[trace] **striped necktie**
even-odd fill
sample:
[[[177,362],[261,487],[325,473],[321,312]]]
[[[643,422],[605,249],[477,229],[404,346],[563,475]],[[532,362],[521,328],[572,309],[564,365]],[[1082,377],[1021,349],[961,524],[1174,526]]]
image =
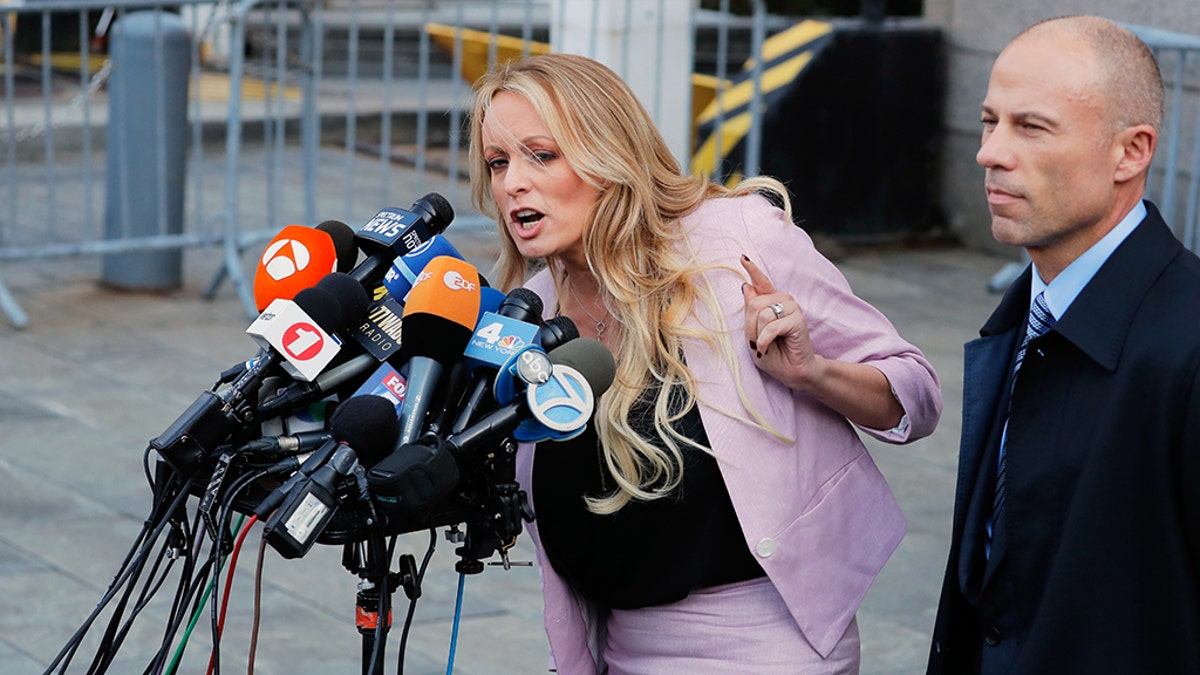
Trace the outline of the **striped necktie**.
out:
[[[1028,344],[1033,339],[1043,335],[1055,324],[1055,318],[1049,309],[1044,298],[1044,292],[1040,292],[1035,298],[1029,312],[1027,327],[1024,337],[1016,355],[1013,367],[1013,387],[1022,364]],[[1006,461],[1007,419],[1004,428],[1003,441],[1000,450],[992,513],[987,522],[987,537],[985,547],[986,552],[990,557],[990,547],[994,525],[1003,507],[1006,494]]]

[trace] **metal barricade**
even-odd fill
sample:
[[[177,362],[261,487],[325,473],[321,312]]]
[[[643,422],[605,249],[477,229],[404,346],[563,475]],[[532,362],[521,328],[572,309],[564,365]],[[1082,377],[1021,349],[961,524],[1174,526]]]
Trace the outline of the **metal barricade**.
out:
[[[1200,65],[1200,36],[1190,35],[1142,26],[1127,26],[1146,42],[1158,60],[1166,89],[1165,114],[1157,151],[1147,186],[1146,196],[1158,205],[1167,223],[1172,226],[1184,245],[1194,252],[1200,253],[1200,233],[1198,229],[1200,206],[1200,103],[1198,99],[1196,70]]]
[[[25,327],[29,319],[4,283],[4,262],[125,253],[136,251],[220,247],[222,263],[203,293],[210,298],[229,280],[251,317],[256,313],[242,258],[290,223],[313,225],[327,218],[362,224],[385,205],[406,205],[429,191],[442,192],[456,209],[455,228],[492,227],[469,206],[463,126],[470,95],[465,66],[480,59],[466,36],[468,29],[483,37],[487,65],[495,64],[505,40],[514,41],[525,54],[549,42],[554,20],[569,2],[623,2],[629,18],[646,7],[636,0],[299,0],[181,0],[146,5],[145,0],[3,0],[0,24],[3,62],[0,179],[0,308],[14,326]],[[107,62],[102,43],[105,28],[132,11],[148,7],[181,14],[192,35],[184,221],[181,228],[161,215],[148,232],[125,224],[114,233],[104,229],[105,147]],[[718,11],[692,9],[693,24],[719,36],[712,58],[718,73],[699,74],[719,104],[726,77],[761,64],[746,57],[759,52],[769,21],[763,0],[754,0],[752,16],[735,16],[723,0]],[[752,103],[744,170],[756,169],[758,105]],[[64,16],[78,21],[77,46],[57,48]],[[155,185],[125,185],[122,200],[168,189],[160,178]],[[452,26],[452,39],[435,42],[433,26]],[[148,142],[162,142],[161,129],[146,130]],[[750,73],[756,98],[761,72]],[[20,44],[33,33],[35,48]],[[689,0],[658,0],[663,3],[694,4]]]

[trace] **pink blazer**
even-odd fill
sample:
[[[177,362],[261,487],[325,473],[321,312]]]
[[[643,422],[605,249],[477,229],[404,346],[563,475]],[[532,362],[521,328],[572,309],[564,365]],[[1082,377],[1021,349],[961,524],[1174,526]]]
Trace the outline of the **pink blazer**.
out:
[[[816,352],[833,359],[871,364],[885,374],[907,415],[895,430],[862,430],[886,442],[905,443],[931,434],[940,418],[942,401],[939,383],[932,366],[918,349],[901,338],[886,317],[853,294],[843,275],[815,249],[809,236],[759,196],[711,199],[682,220],[696,264],[719,263],[732,269],[707,272],[730,335],[747,398],[774,428],[794,441],[782,441],[721,412],[744,412],[728,365],[699,339],[684,344],[686,360],[699,382],[700,413],[750,550],[782,596],[810,645],[826,657],[852,621],[868,588],[905,533],[906,521],[888,486],[847,419],[758,370],[744,336],[741,254],[758,263],[779,289],[789,291],[804,309]],[[541,549],[536,521],[528,527],[537,547],[544,597],[544,619],[554,663],[560,673],[593,673],[595,668],[589,610],[550,565]],[[543,270],[526,284],[544,299],[548,318],[557,304],[549,274]],[[517,478],[531,496],[533,444],[523,444],[518,453]],[[716,326],[705,306],[698,306],[692,323],[712,328]]]

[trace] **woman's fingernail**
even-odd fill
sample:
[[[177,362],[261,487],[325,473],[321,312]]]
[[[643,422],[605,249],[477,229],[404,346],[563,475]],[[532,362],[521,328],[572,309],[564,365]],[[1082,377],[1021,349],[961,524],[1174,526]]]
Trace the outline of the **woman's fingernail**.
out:
[[[755,341],[751,340],[749,343],[750,348],[756,352],[757,354],[757,346]]]
[[[741,255],[742,259],[746,261],[750,261],[750,259],[744,254]]]

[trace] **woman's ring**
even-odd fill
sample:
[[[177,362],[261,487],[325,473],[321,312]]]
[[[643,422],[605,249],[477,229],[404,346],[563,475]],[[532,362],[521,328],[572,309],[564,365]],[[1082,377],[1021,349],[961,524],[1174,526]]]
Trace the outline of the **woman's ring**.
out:
[[[776,302],[770,305],[769,307],[775,315],[776,319],[781,319],[784,315],[784,311],[783,307],[781,303]]]

